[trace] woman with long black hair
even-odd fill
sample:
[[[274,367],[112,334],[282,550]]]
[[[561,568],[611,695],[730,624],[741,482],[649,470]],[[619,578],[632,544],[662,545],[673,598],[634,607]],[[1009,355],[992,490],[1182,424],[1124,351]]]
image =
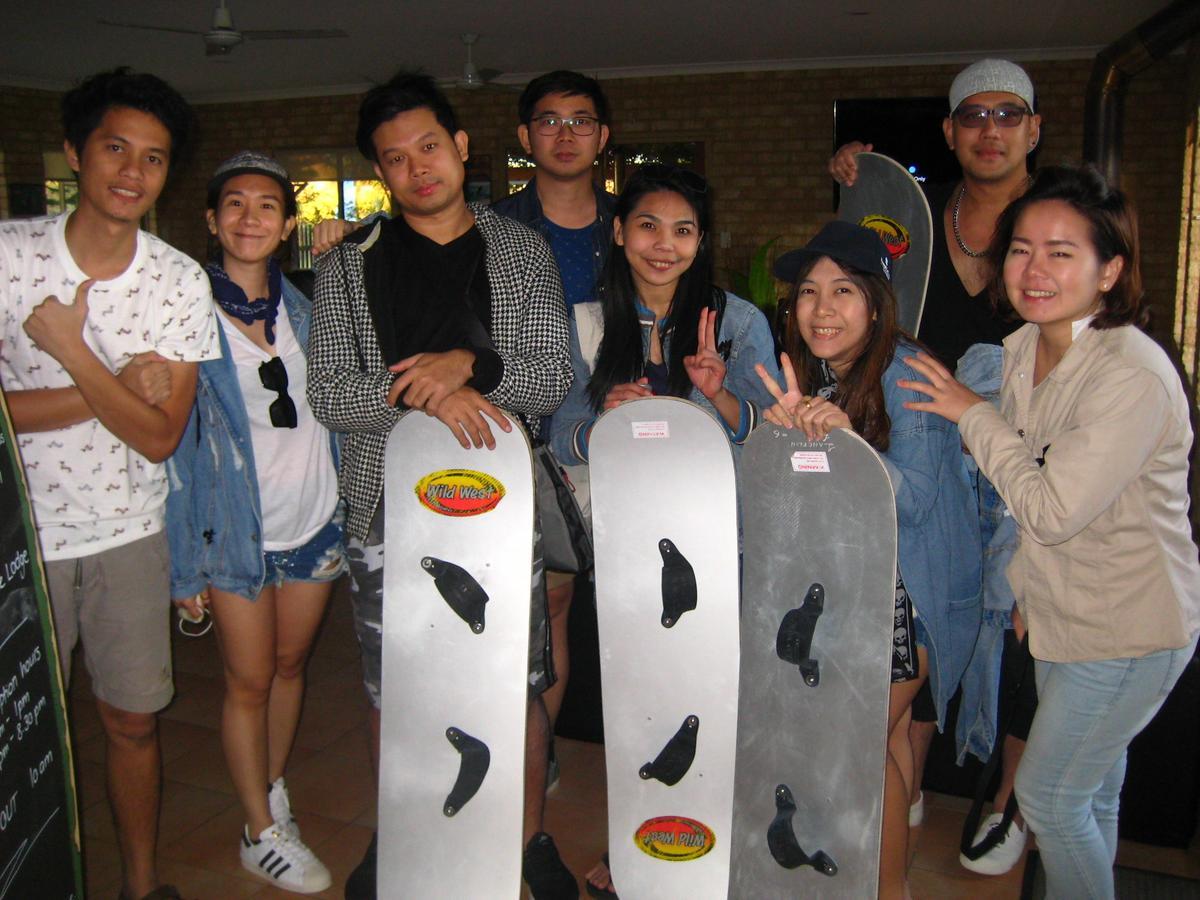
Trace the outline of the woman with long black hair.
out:
[[[591,430],[600,413],[630,400],[656,395],[683,397],[707,409],[723,425],[734,444],[743,443],[759,420],[759,410],[772,400],[755,373],[755,366],[765,366],[775,373],[774,344],[766,319],[754,306],[714,285],[711,240],[711,194],[707,182],[694,172],[672,165],[651,164],[635,172],[618,198],[614,219],[614,243],[599,283],[598,300],[573,306],[571,351],[574,381],[551,426],[552,446],[559,459],[569,465],[586,464]],[[596,897],[614,896],[606,859],[588,873],[588,892]]]

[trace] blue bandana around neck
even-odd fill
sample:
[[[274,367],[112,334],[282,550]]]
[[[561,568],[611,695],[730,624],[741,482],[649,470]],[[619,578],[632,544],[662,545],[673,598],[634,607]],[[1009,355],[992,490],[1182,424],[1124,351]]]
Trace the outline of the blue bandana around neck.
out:
[[[273,258],[268,263],[268,284],[269,296],[250,301],[242,288],[231,280],[220,264],[210,263],[204,267],[209,276],[214,299],[225,312],[247,325],[259,320],[263,320],[266,341],[271,345],[275,344],[274,329],[282,293],[282,274],[278,264]]]

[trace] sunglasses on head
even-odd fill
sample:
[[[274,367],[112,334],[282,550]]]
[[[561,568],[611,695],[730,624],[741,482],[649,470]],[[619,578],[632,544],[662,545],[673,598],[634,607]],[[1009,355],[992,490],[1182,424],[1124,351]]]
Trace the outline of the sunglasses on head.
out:
[[[298,423],[296,406],[287,391],[288,377],[286,369],[281,358],[277,356],[261,364],[259,368],[260,381],[267,390],[277,392],[279,396],[269,405],[269,415],[272,426],[278,428],[296,428]]]

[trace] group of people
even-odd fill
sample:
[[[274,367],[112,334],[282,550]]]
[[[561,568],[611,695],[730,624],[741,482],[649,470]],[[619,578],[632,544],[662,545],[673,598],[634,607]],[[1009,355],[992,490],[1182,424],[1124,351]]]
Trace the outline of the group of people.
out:
[[[316,291],[312,302],[282,275],[275,255],[296,224],[296,201],[287,172],[271,157],[247,150],[222,163],[209,180],[206,219],[214,244],[204,269],[138,227],[188,143],[190,115],[182,98],[156,77],[119,71],[94,76],[63,98],[67,158],[79,176],[79,208],[56,218],[0,224],[0,372],[30,484],[64,670],[80,638],[108,743],[109,790],[123,859],[123,898],[179,897],[154,871],[160,774],[155,715],[171,698],[168,596],[194,619],[211,612],[226,676],[221,741],[246,818],[238,848],[245,868],[285,889],[308,894],[331,885],[290,811],[284,773],[302,702],[304,665],[335,579],[348,569],[377,766],[380,725],[384,446],[399,416],[417,409],[444,422],[462,445],[486,453],[512,413],[567,466],[586,466],[591,428],[603,410],[656,393],[684,397],[710,411],[737,446],[764,419],[820,439],[836,427],[857,431],[882,457],[897,496],[898,552],[879,896],[906,898],[911,825],[920,823],[923,756],[956,691],[963,747],[986,756],[995,738],[1001,670],[1027,670],[1025,729],[1004,739],[1005,774],[995,807],[1020,806],[984,821],[983,872],[1015,863],[1028,827],[1038,838],[1050,896],[1112,897],[1117,804],[1127,744],[1149,720],[1194,652],[1200,623],[1200,569],[1188,519],[1189,399],[1166,355],[1142,331],[1136,219],[1127,198],[1089,168],[1026,169],[1041,126],[1029,77],[1013,63],[987,59],[962,71],[951,86],[944,138],[963,167],[959,184],[931,195],[935,256],[919,339],[900,330],[887,248],[872,230],[835,221],[773,265],[788,290],[781,356],[762,312],[714,284],[712,189],[700,174],[669,164],[642,165],[613,197],[594,185],[594,166],[609,137],[609,106],[597,81],[563,70],[534,79],[519,98],[517,136],[537,167],[525,190],[490,207],[463,199],[469,137],[432,79],[404,72],[364,95],[355,142],[390,191],[393,215],[358,226],[332,222],[318,230]],[[547,571],[531,592],[523,873],[535,898],[577,897],[576,883],[542,826],[545,790],[557,772],[550,741],[568,669],[566,627],[574,576]],[[347,898],[375,897],[376,842],[345,885]],[[835,153],[829,172],[844,184],[857,178],[854,143]],[[612,897],[618,891],[603,861],[587,874],[590,893]]]

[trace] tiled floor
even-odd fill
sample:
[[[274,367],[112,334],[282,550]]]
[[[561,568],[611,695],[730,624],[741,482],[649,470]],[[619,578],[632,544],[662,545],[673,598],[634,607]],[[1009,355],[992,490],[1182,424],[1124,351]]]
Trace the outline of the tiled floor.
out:
[[[197,639],[176,638],[176,700],[163,714],[161,727],[165,778],[160,838],[160,876],[179,887],[185,897],[212,900],[298,896],[269,887],[241,868],[236,847],[243,819],[224,765],[218,731],[222,686],[221,667],[212,635]],[[287,777],[292,803],[306,841],[332,871],[334,885],[319,897],[341,898],[344,879],[361,857],[375,826],[376,810],[367,746],[365,703],[345,584],[338,587],[309,667],[309,685],[304,713]],[[559,738],[557,745],[562,771],[562,783],[547,803],[546,828],[555,838],[566,863],[580,880],[607,844],[603,749],[598,745]],[[87,897],[109,900],[118,894],[120,873],[113,828],[104,790],[103,738],[90,696],[84,667],[79,663],[70,697],[83,824]],[[1021,866],[1003,878],[977,877],[958,866],[957,847],[967,801],[929,794],[925,826],[921,828],[910,882],[916,898],[1018,898]],[[1200,852],[1163,849],[1124,843],[1118,856],[1122,863],[1200,879]]]

